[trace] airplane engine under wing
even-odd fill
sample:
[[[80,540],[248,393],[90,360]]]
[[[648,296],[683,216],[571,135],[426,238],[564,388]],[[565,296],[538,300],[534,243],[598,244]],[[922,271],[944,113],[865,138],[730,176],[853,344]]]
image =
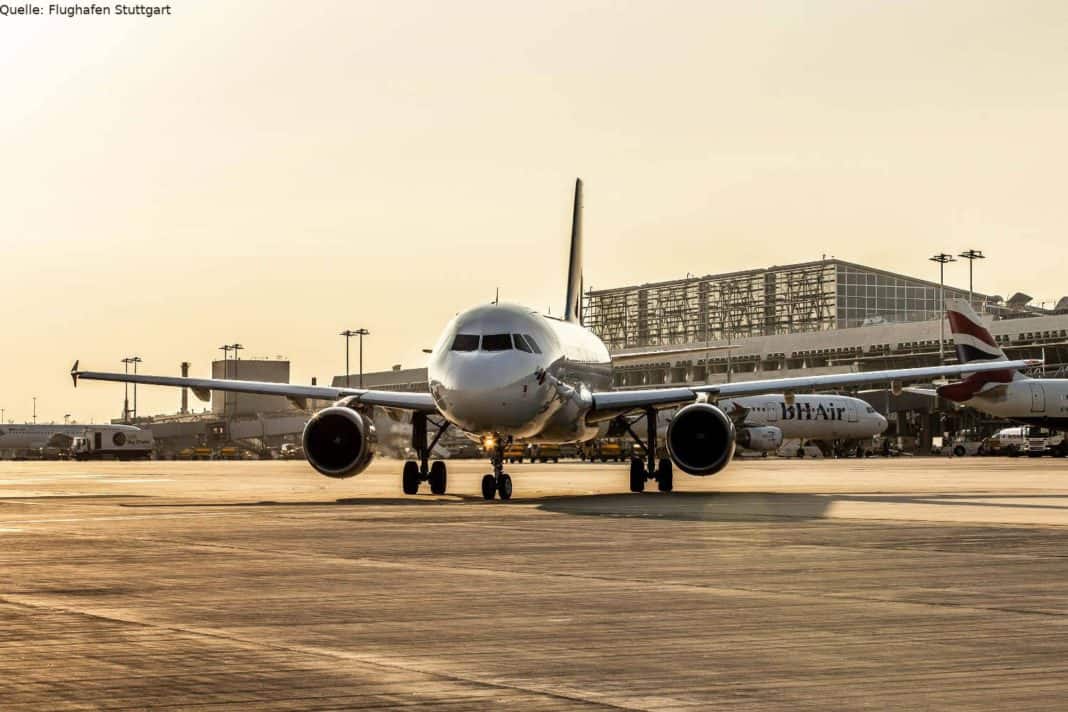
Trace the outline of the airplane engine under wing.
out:
[[[736,431],[732,420],[719,408],[707,403],[694,403],[679,410],[669,424],[666,439],[667,448],[673,462],[686,473],[699,476],[712,475],[724,468],[730,461],[735,450]]]
[[[351,408],[342,406],[332,406],[319,411],[309,420],[304,429],[302,439],[305,455],[309,463],[320,473],[331,478],[345,478],[354,476],[365,470],[373,459],[376,437],[374,424],[370,418]]]
[[[762,452],[771,452],[777,450],[783,443],[783,433],[780,428],[773,426],[755,426],[753,427],[744,427],[739,430],[737,441],[739,445],[745,448]]]

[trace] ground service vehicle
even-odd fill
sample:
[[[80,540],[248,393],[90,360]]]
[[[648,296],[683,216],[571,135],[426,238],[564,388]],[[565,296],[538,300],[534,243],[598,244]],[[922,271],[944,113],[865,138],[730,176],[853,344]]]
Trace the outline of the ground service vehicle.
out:
[[[522,463],[524,457],[527,453],[527,446],[521,443],[513,443],[505,448],[504,457],[509,463]]]

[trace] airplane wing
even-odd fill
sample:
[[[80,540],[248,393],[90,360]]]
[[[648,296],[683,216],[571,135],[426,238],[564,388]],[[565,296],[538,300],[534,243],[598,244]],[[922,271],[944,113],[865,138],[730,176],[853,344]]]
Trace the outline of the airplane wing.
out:
[[[286,397],[299,407],[304,408],[308,399],[334,401],[353,395],[358,402],[368,405],[431,413],[437,413],[438,409],[429,393],[382,391],[352,388],[339,388],[323,386],[306,386],[282,383],[218,379],[206,379],[119,373],[110,373],[79,370],[77,360],[70,373],[76,387],[79,379],[107,381],[190,388],[198,398],[205,401],[209,399],[212,390]]]
[[[662,408],[694,401],[700,393],[716,398],[792,392],[813,389],[818,390],[888,381],[914,380],[956,376],[984,371],[1000,371],[1025,368],[1040,364],[1041,360],[1028,359],[1019,361],[959,364],[943,366],[873,371],[866,372],[758,380],[713,385],[592,393],[593,406],[588,419],[592,422],[608,419],[626,411],[649,407]]]

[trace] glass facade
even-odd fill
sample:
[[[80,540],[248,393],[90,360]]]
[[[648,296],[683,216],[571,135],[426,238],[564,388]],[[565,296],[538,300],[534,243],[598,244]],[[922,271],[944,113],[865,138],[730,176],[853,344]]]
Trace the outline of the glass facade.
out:
[[[890,322],[897,323],[936,320],[942,311],[939,285],[846,263],[837,263],[837,312],[838,328],[849,328],[873,323]],[[946,286],[945,291],[946,298],[967,298],[967,292]]]

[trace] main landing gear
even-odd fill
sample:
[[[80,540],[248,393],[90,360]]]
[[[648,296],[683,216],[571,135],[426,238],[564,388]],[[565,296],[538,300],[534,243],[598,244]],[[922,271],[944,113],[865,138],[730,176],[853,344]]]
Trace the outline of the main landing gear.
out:
[[[509,500],[512,495],[512,484],[510,476],[503,472],[504,454],[505,443],[498,437],[491,456],[491,461],[494,472],[483,476],[481,486],[483,498],[490,501],[498,494],[501,500]]]
[[[632,428],[631,423],[621,417],[621,422],[646,456],[644,460],[640,457],[632,457],[630,463],[630,488],[632,492],[643,492],[647,481],[656,480],[659,491],[664,492],[671,492],[673,488],[673,474],[672,463],[669,458],[662,458],[658,461],[656,456],[657,430],[657,417],[655,408],[650,407],[645,410],[645,419],[647,426],[647,438],[644,442]]]
[[[440,495],[445,494],[447,489],[447,468],[445,463],[439,460],[429,463],[430,454],[435,446],[449,426],[448,422],[433,423],[437,429],[432,441],[428,442],[428,416],[424,413],[415,413],[412,417],[412,445],[420,461],[406,461],[403,469],[402,482],[403,490],[406,495],[417,494],[422,482],[429,482],[431,494]]]

